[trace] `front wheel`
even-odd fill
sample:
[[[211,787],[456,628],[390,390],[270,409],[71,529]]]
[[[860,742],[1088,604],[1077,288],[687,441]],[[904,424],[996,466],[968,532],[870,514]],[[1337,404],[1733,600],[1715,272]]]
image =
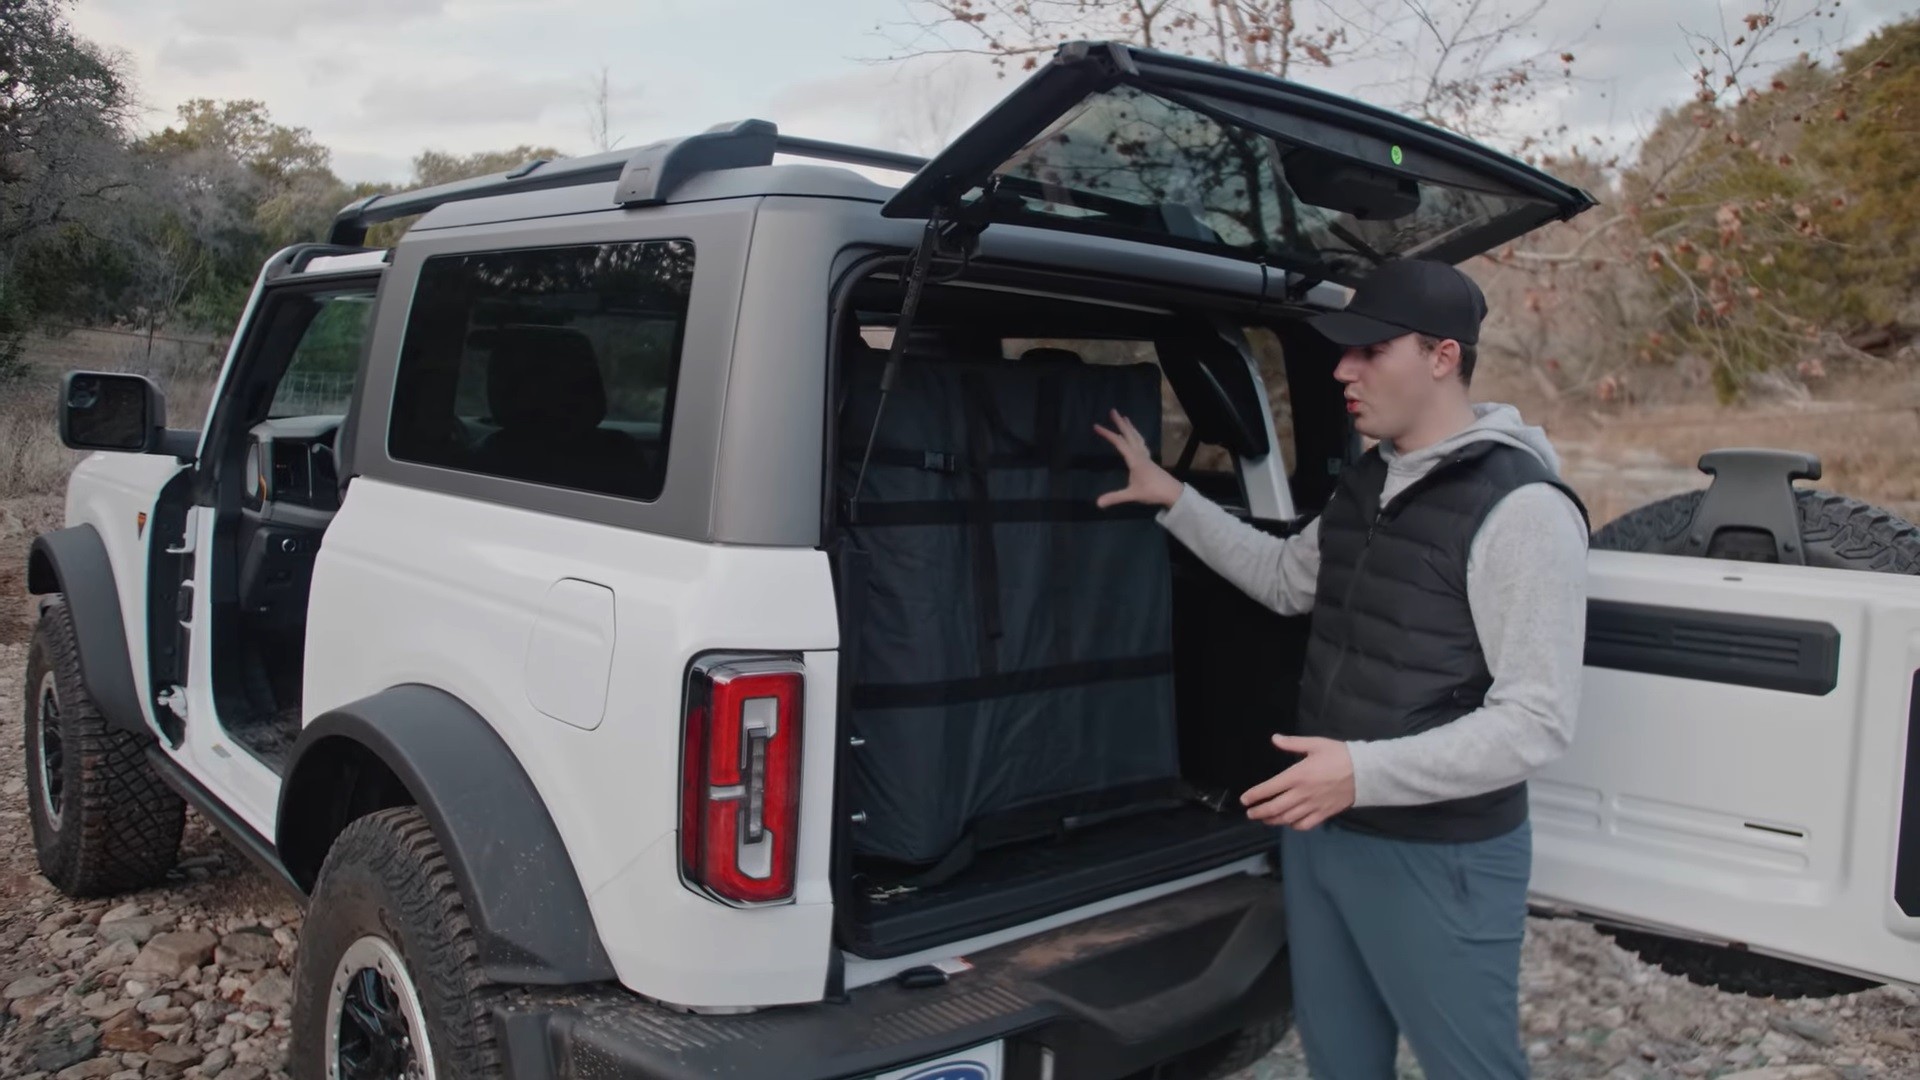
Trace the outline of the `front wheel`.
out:
[[[334,843],[320,871],[303,929],[296,969],[290,1057],[295,1080],[464,1080],[504,1076],[469,918],[458,885],[424,815],[414,806],[378,811],[352,822]]]
[[[185,802],[164,783],[145,758],[148,739],[110,726],[88,693],[80,672],[78,642],[72,612],[62,598],[56,596],[44,605],[27,654],[24,746],[31,831],[41,873],[60,891],[74,897],[100,897],[159,884],[176,861],[185,821]]]

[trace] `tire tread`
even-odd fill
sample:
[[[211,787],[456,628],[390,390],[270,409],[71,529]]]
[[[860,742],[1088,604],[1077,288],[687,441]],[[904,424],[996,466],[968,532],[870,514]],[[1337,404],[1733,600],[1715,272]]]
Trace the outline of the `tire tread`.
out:
[[[441,1071],[462,1077],[503,1077],[505,1068],[491,1011],[501,992],[489,989],[481,974],[476,934],[456,877],[422,810],[412,805],[375,811],[351,822],[333,843],[322,865],[302,939],[314,936],[315,923],[328,917],[332,886],[357,868],[379,883],[380,897],[398,913],[399,945],[427,1014]],[[299,961],[294,1030],[296,1058],[319,1063],[324,1045],[325,1000],[335,958],[305,955]],[[296,1070],[295,1077],[321,1075]]]
[[[185,802],[163,781],[145,758],[149,739],[111,727],[86,692],[80,671],[78,642],[70,608],[58,596],[45,605],[29,650],[26,696],[27,753],[35,845],[42,871],[59,890],[74,897],[101,897],[141,889],[161,882],[176,863],[185,823]],[[70,766],[60,832],[41,816],[33,734],[39,685],[48,670],[53,671],[65,754],[78,760],[78,785]],[[78,834],[62,835],[64,829],[78,826]]]

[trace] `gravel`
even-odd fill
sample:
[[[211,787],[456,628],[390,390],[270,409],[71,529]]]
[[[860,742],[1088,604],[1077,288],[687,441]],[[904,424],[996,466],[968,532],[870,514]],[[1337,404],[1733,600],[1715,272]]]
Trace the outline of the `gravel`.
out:
[[[0,643],[0,959],[0,1076],[31,1080],[213,1080],[285,1080],[291,964],[302,912],[200,820],[190,814],[181,867],[166,886],[108,900],[76,901],[61,896],[37,874],[26,813],[20,702],[26,647]],[[1720,1080],[1848,1080],[1920,1077],[1920,995],[1893,986],[1829,1000],[1772,1001],[1722,994],[1655,970],[1580,923],[1535,920],[1529,927],[1522,974],[1524,1039],[1538,1080],[1677,1078]],[[1300,1080],[1308,1075],[1292,1034],[1271,1056],[1239,1075],[1239,1080]],[[1401,1076],[1421,1076],[1403,1047]]]

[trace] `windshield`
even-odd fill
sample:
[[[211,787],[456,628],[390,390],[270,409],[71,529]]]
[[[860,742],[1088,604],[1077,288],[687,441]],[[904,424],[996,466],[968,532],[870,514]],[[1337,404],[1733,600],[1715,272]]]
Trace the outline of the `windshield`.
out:
[[[1013,220],[1033,216],[1050,224],[1197,246],[1352,283],[1385,258],[1423,256],[1455,260],[1472,252],[1448,251],[1449,242],[1512,228],[1512,235],[1555,215],[1555,207],[1464,171],[1421,166],[1411,151],[1347,131],[1330,140],[1323,125],[1185,92],[1188,104],[1125,84],[1088,96],[993,171]]]

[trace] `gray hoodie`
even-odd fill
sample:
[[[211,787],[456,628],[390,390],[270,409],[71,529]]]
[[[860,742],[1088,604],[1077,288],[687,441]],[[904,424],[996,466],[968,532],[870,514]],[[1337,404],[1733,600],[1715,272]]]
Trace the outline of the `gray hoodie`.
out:
[[[1552,486],[1534,483],[1511,492],[1486,517],[1470,548],[1467,579],[1468,604],[1493,680],[1482,707],[1455,721],[1410,737],[1349,744],[1358,806],[1415,805],[1477,795],[1519,782],[1563,753],[1572,739],[1580,696],[1585,634],[1587,528],[1574,504]],[[1280,539],[1258,531],[1189,488],[1158,518],[1169,532],[1217,572],[1263,604],[1284,615],[1311,610],[1319,566],[1318,519],[1293,538]],[[1558,475],[1559,461],[1541,428],[1524,424],[1517,410],[1506,404],[1477,404],[1474,423],[1438,443],[1402,455],[1386,442],[1380,448],[1388,467],[1383,506],[1452,450],[1477,440],[1494,440],[1529,450]]]

